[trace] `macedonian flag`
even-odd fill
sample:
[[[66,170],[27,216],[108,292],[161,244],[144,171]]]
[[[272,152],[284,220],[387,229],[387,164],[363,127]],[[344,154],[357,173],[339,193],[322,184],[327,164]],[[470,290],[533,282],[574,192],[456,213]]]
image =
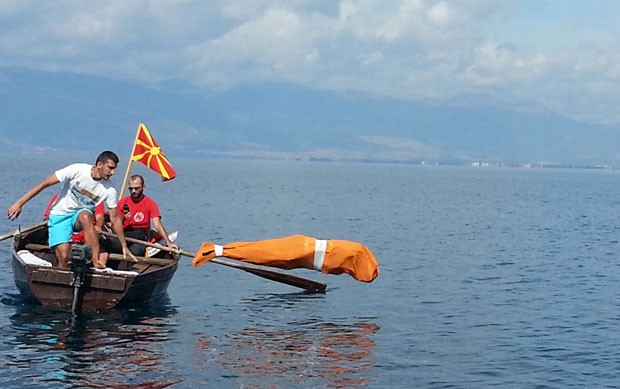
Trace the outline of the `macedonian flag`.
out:
[[[177,176],[169,161],[160,148],[144,124],[140,122],[138,129],[131,160],[140,162],[161,175],[163,181],[171,180]]]

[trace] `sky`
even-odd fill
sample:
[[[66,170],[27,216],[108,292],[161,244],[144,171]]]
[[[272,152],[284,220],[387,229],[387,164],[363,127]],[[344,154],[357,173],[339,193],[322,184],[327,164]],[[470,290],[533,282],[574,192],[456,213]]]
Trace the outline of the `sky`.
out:
[[[573,119],[596,123],[620,123],[620,1],[612,0],[296,0],[118,0],[96,1],[70,0],[0,0],[0,67],[18,66],[48,71],[76,72],[113,78],[156,82],[169,79],[184,80],[205,88],[222,90],[244,82],[288,82],[322,89],[359,91],[402,99],[429,99],[446,100],[481,95],[504,101],[544,106]]]

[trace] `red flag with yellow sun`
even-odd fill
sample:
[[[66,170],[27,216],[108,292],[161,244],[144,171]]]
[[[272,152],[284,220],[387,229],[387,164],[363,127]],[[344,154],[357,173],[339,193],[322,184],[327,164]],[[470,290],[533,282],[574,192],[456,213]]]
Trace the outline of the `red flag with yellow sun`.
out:
[[[165,155],[161,150],[158,144],[154,139],[148,130],[145,124],[140,123],[138,129],[133,151],[131,157],[131,161],[138,161],[161,175],[163,181],[171,180],[176,177],[176,173]]]

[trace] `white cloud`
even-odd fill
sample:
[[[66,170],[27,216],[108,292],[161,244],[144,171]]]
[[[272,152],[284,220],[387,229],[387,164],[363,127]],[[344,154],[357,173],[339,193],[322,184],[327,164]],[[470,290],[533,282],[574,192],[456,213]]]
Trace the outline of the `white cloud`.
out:
[[[284,71],[296,63],[310,61],[317,57],[315,50],[311,47],[311,43],[304,39],[304,26],[298,14],[283,10],[270,10],[259,18],[243,24],[216,39],[209,41],[206,48],[209,52],[209,62],[223,63],[236,62],[257,62],[272,65],[278,70]]]
[[[379,51],[372,51],[374,52],[364,53],[360,54],[359,58],[362,64],[367,65],[374,65],[378,64],[384,60],[385,59],[385,55]]]
[[[465,78],[475,86],[495,85],[507,83],[530,81],[534,79],[545,72],[545,67],[550,64],[548,59],[543,55],[538,55],[530,57],[519,52],[512,47],[505,45],[500,45],[490,42],[486,42],[474,50],[471,65],[466,69]]]
[[[445,2],[441,1],[430,8],[427,13],[429,20],[437,25],[444,26],[448,25],[452,21],[454,16],[452,11],[448,5]]]

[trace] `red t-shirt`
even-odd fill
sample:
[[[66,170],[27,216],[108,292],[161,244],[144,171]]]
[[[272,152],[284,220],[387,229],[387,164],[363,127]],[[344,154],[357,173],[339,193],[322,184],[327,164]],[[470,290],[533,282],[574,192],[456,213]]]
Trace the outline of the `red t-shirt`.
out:
[[[84,235],[83,231],[81,231],[72,233],[72,243],[84,243]],[[49,203],[44,213],[44,217],[47,219],[50,215],[50,211],[52,206],[58,197],[60,193],[56,193],[52,198]],[[100,215],[104,215],[105,213],[104,203],[102,202],[96,206],[95,211],[95,216]]]
[[[160,212],[156,203],[150,198],[144,195],[143,195],[142,199],[136,202],[129,195],[119,201],[117,211],[122,216],[124,212],[123,210],[124,204],[128,204],[131,216],[123,221],[123,228],[127,229],[128,228],[150,230],[151,226],[151,219],[161,216]]]

